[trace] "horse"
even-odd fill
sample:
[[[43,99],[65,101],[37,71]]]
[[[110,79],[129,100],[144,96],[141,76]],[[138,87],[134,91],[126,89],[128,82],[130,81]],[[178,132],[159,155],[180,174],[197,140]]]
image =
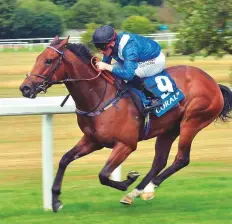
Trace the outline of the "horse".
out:
[[[77,114],[77,122],[83,134],[81,140],[61,158],[52,188],[52,207],[54,212],[59,211],[63,206],[59,196],[61,192],[61,186],[66,167],[72,162],[104,147],[113,149],[109,157],[99,175],[100,184],[124,191],[140,176],[137,172],[130,172],[124,181],[115,181],[110,179],[110,175],[130,154],[136,150],[139,141],[157,137],[155,145],[155,155],[151,169],[134,190],[123,197],[120,203],[132,204],[135,198],[140,196],[145,199],[149,199],[153,198],[155,188],[172,175],[189,164],[191,145],[194,138],[200,131],[214,121],[219,119],[224,122],[229,119],[232,108],[232,93],[228,87],[218,84],[212,77],[202,70],[196,67],[180,65],[166,68],[167,70],[185,96],[180,104],[161,117],[150,115],[150,128],[148,133],[144,138],[144,117],[138,109],[131,96],[118,90],[114,77],[96,69],[91,63],[93,57],[86,45],[80,44],[68,43],[68,38],[61,40],[56,36],[51,43],[37,58],[34,66],[19,88],[23,96],[29,98],[35,98],[39,92],[44,92],[54,84],[65,84],[75,103]],[[165,169],[171,146],[179,135],[178,150],[174,161],[169,167]],[[147,198],[144,195],[144,188],[149,185],[152,187]]]

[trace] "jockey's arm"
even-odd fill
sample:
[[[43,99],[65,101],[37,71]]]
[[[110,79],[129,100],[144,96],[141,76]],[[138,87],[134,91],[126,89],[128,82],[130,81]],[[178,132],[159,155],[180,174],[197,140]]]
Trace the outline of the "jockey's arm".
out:
[[[135,70],[137,69],[138,65],[138,50],[137,43],[133,41],[132,41],[128,43],[123,50],[124,63],[123,64],[121,67],[117,66],[113,67],[112,72],[115,75],[125,80],[132,80],[135,74]]]
[[[129,80],[129,81],[133,79],[135,72],[136,68],[137,70],[138,64],[136,61],[126,60],[124,60],[124,63],[122,67],[118,67],[118,66],[113,67],[112,72],[114,75],[125,80]]]

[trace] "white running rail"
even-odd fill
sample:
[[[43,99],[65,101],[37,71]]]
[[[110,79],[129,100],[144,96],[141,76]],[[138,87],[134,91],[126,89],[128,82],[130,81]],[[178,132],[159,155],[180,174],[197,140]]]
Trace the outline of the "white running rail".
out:
[[[53,114],[66,114],[75,112],[75,105],[71,96],[63,107],[59,107],[65,96],[59,96],[57,97],[38,97],[34,99],[20,98],[0,98],[0,116],[10,116],[33,115],[42,115],[42,167],[43,197],[43,206],[45,210],[52,210],[52,196],[51,192],[53,181],[53,125],[52,121],[53,117]],[[116,181],[121,181],[121,165],[111,174],[111,178]]]

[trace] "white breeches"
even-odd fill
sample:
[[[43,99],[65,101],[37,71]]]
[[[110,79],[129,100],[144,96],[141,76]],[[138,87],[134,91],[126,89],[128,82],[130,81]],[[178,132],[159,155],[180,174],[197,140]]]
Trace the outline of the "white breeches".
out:
[[[165,67],[165,56],[163,52],[161,52],[158,57],[147,61],[141,62],[140,61],[138,67],[135,71],[135,75],[136,75],[141,78],[149,77],[157,74],[161,72]]]
[[[138,63],[138,67],[135,71],[135,75],[141,78],[149,77],[157,74],[161,72],[165,69],[165,65],[166,61],[165,56],[163,52],[160,52],[159,56],[158,57],[147,61],[141,62]],[[117,62],[111,64],[114,66],[118,66],[121,67],[122,65]]]

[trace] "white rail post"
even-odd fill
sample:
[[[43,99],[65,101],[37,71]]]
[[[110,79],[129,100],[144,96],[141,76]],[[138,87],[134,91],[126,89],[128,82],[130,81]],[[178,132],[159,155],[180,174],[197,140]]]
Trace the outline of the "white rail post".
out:
[[[53,135],[52,114],[45,114],[47,115],[42,115],[42,169],[43,189],[43,206],[45,210],[51,210],[52,208],[52,195],[51,191],[53,182]]]

